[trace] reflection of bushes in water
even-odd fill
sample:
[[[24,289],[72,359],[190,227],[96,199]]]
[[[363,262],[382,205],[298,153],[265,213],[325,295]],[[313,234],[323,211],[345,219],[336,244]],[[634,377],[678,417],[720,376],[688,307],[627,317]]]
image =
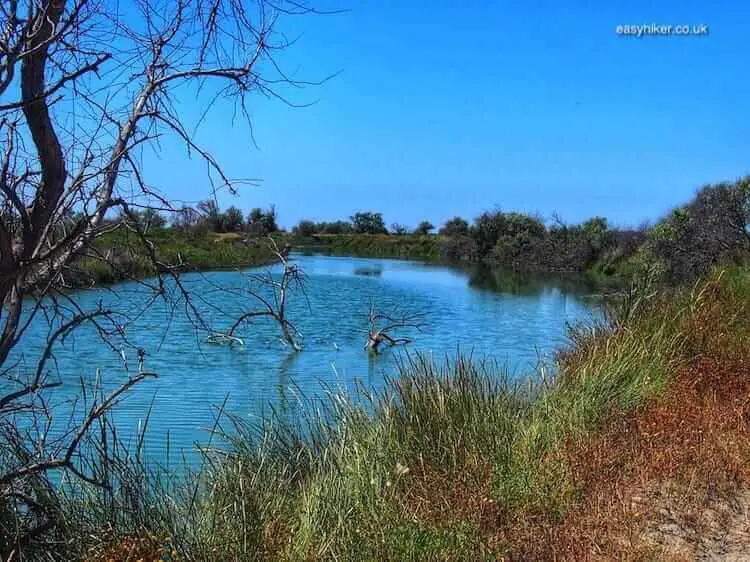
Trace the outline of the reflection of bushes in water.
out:
[[[377,265],[375,266],[361,266],[354,269],[354,274],[362,276],[381,276],[383,271],[382,266]]]
[[[533,296],[556,287],[563,293],[586,293],[590,288],[581,276],[574,274],[549,274],[521,272],[484,266],[477,266],[469,270],[469,286],[476,289],[525,296]]]

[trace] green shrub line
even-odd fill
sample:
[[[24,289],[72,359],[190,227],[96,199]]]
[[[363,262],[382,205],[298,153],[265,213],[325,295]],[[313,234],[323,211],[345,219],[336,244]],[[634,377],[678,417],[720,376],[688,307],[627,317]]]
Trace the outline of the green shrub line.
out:
[[[497,210],[481,213],[471,224],[459,216],[447,221],[437,234],[429,234],[432,225],[425,221],[411,233],[401,225],[393,225],[388,232],[380,213],[357,213],[348,221],[315,223],[305,219],[292,229],[291,235],[294,246],[343,255],[404,258],[467,264],[481,263],[508,270],[581,273],[586,281],[595,286],[624,286],[635,276],[658,274],[662,282],[674,285],[697,279],[721,263],[740,263],[750,255],[750,176],[733,181],[703,186],[691,201],[674,209],[653,225],[643,225],[637,228],[613,228],[604,217],[595,217],[571,226],[558,220],[546,222],[536,215]]]
[[[223,214],[213,201],[200,202],[201,214],[187,209],[176,213],[167,229],[165,219],[153,211],[118,220],[126,222],[134,220],[154,246],[161,262],[178,265],[180,270],[199,270],[258,265],[269,261],[272,255],[263,239],[268,235],[298,251],[327,253],[334,255],[409,259],[467,266],[483,265],[509,271],[540,272],[576,272],[591,286],[623,288],[635,277],[657,275],[662,283],[676,285],[699,278],[721,263],[742,263],[750,254],[750,176],[738,180],[702,187],[691,201],[671,211],[654,225],[628,229],[611,227],[606,219],[598,216],[571,226],[558,220],[545,223],[539,216],[498,210],[483,212],[471,223],[457,216],[446,222],[436,235],[432,224],[425,220],[412,232],[399,224],[387,229],[381,213],[357,212],[349,221],[321,222],[303,220],[289,232],[281,232],[276,222],[276,209],[253,209],[245,222],[239,209],[231,207]],[[124,229],[105,234],[96,241],[93,249],[108,259],[81,257],[67,274],[72,286],[110,282],[156,274],[153,264],[143,256],[143,242],[133,234]]]

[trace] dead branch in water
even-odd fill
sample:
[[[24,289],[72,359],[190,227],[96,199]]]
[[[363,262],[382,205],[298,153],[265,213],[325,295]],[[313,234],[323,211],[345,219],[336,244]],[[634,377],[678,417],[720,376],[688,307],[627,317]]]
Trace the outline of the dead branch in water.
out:
[[[283,341],[290,345],[296,351],[302,351],[301,341],[302,335],[287,315],[287,300],[292,292],[299,292],[307,299],[305,288],[306,277],[301,267],[297,264],[290,262],[288,258],[289,248],[279,249],[274,239],[269,236],[269,244],[281,267],[281,275],[278,279],[270,269],[266,269],[263,273],[249,275],[250,280],[249,295],[261,304],[262,308],[249,310],[240,316],[225,334],[233,338],[237,328],[247,321],[257,317],[270,317],[278,323],[281,331]]]
[[[411,328],[421,331],[424,324],[424,314],[405,314],[387,313],[379,311],[375,308],[374,302],[371,302],[369,314],[368,318],[369,322],[369,327],[367,337],[367,341],[364,348],[373,353],[379,353],[382,345],[386,345],[393,346],[411,343],[413,340],[407,337],[402,337],[392,336],[389,332],[394,330]]]

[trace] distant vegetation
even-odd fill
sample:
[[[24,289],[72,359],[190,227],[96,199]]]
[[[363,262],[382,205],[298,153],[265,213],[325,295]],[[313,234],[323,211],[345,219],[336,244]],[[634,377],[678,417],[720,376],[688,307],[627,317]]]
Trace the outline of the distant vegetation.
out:
[[[605,217],[595,217],[578,224],[567,224],[557,216],[547,222],[538,216],[497,210],[484,212],[472,221],[456,216],[445,223],[436,234],[431,234],[435,227],[428,221],[422,221],[411,233],[403,225],[393,224],[388,234],[381,213],[358,213],[348,221],[316,223],[308,220],[301,221],[292,231],[299,244],[324,248],[336,253],[379,256],[409,257],[457,263],[486,263],[496,267],[517,270],[584,272],[591,280],[599,282],[630,277],[636,273],[656,275],[673,284],[682,280],[695,279],[719,263],[743,261],[750,253],[750,178],[743,178],[735,182],[704,186],[690,203],[676,209],[652,226],[625,229],[612,227]]]
[[[742,261],[750,254],[750,178],[702,187],[691,202],[674,210],[655,224],[632,228],[613,228],[605,217],[595,217],[578,224],[568,224],[556,216],[546,222],[540,216],[496,210],[485,212],[471,221],[455,216],[438,229],[426,219],[412,230],[396,222],[387,229],[382,213],[359,211],[347,220],[324,222],[302,220],[287,233],[278,227],[276,208],[252,209],[244,218],[241,210],[233,206],[222,212],[212,200],[201,202],[195,209],[187,208],[172,214],[168,230],[166,218],[150,209],[119,220],[125,222],[137,220],[153,239],[159,251],[173,258],[179,256],[193,269],[253,264],[266,257],[253,239],[269,235],[285,238],[297,249],[319,250],[346,255],[410,258],[461,264],[483,263],[494,267],[520,271],[579,272],[595,283],[619,282],[640,275],[654,275],[671,284],[705,275],[715,264]],[[122,240],[122,235],[106,235],[99,244],[127,253],[127,244],[115,243]],[[132,267],[140,267],[135,257]],[[101,274],[107,280],[114,275]]]

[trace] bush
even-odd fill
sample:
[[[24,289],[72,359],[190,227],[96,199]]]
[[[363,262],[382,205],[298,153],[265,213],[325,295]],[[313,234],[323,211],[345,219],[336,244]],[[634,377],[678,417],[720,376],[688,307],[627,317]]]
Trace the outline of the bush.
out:
[[[423,235],[421,236],[428,235],[435,227],[431,222],[427,221],[421,221],[414,231],[414,235]]]
[[[308,237],[316,234],[320,232],[318,226],[313,221],[307,220],[301,220],[294,228],[293,226],[292,232],[295,236]]]
[[[355,232],[359,234],[387,234],[387,230],[384,223],[382,213],[363,212],[359,212],[351,217],[352,224]]]
[[[460,217],[456,216],[446,222],[439,232],[440,235],[453,237],[466,236],[469,234],[469,225],[467,221]]]
[[[650,232],[645,247],[646,254],[652,259],[662,264],[667,282],[675,283],[699,277],[718,264],[726,262],[736,262],[747,258],[750,251],[750,176],[731,184],[727,183],[703,187],[697,194],[694,200],[682,207],[674,210],[670,215],[660,221]]]

